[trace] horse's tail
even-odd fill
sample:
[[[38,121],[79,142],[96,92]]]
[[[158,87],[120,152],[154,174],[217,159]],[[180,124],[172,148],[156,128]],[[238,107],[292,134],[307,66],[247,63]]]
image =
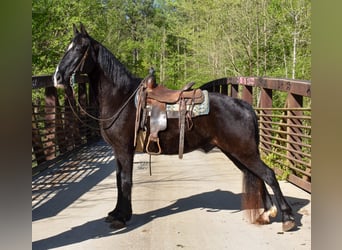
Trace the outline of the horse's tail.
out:
[[[250,171],[248,170],[247,170],[242,172],[244,173],[243,177],[243,186],[242,205],[242,209],[246,211],[245,212],[247,218],[251,223],[255,223],[258,218],[261,214],[263,210],[261,210],[264,206],[262,198],[264,194],[263,184],[262,180]]]

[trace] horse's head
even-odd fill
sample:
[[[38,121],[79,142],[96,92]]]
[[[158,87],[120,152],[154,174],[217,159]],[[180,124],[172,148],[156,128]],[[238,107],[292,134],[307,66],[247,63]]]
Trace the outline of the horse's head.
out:
[[[91,72],[94,67],[94,63],[96,59],[94,48],[94,40],[90,37],[84,27],[82,23],[80,26],[80,32],[75,25],[73,25],[74,37],[68,47],[64,55],[59,63],[53,76],[53,81],[55,86],[69,84],[76,73],[81,73],[86,74]]]

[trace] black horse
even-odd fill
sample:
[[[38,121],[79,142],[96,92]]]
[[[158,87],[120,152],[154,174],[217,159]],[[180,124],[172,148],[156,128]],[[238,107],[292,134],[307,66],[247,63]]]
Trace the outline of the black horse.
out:
[[[55,86],[62,84],[70,89],[69,82],[75,73],[87,74],[90,80],[90,84],[96,92],[99,105],[101,133],[106,142],[112,146],[117,164],[116,176],[118,193],[117,198],[117,203],[113,211],[109,212],[106,221],[111,223],[111,227],[116,228],[124,227],[131,218],[132,214],[131,198],[133,158],[135,153],[134,140],[135,132],[135,117],[136,109],[133,95],[141,83],[141,79],[134,77],[115,57],[111,52],[89,35],[81,23],[80,32],[74,24],[74,37],[65,54],[57,67],[53,77]],[[243,208],[251,212],[251,223],[267,224],[271,222],[269,216],[274,217],[278,211],[266,188],[265,183],[271,187],[281,211],[284,231],[292,230],[296,226],[291,208],[284,198],[273,170],[261,160],[258,147],[259,143],[259,134],[256,114],[251,106],[242,100],[216,93],[209,93],[210,103],[210,114],[193,118],[193,126],[191,130],[185,132],[184,153],[198,149],[202,149],[206,152],[217,146],[244,174],[243,184],[244,188],[244,193],[242,201]],[[177,119],[169,119],[167,129],[159,133],[160,143],[162,150],[162,154],[178,154],[179,126]]]

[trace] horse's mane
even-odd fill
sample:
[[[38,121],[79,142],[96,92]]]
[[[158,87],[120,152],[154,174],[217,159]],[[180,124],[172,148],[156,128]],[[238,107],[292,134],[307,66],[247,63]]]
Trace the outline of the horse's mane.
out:
[[[129,89],[133,87],[135,87],[131,85],[132,80],[137,79],[136,77],[132,75],[120,61],[105,47],[100,43],[96,42],[99,46],[98,51],[98,55],[97,57],[99,65],[103,71],[106,76],[107,77],[112,81],[114,85],[120,88]]]

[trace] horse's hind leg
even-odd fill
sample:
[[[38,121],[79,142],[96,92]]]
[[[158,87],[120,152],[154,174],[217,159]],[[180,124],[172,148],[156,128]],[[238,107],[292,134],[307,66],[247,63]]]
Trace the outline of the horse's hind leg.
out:
[[[245,190],[247,195],[249,193],[251,199],[257,197],[256,193],[253,189],[259,190],[262,194],[262,199],[264,203],[265,212],[258,217],[259,223],[263,222],[267,223],[268,216],[276,216],[276,209],[272,202],[271,198],[266,188],[265,183],[270,186],[273,191],[278,204],[282,213],[283,231],[288,231],[292,229],[296,226],[291,207],[289,205],[286,201],[282,193],[278,182],[275,175],[274,171],[270,168],[260,159],[260,155],[257,153],[248,157],[245,155],[238,160],[238,157],[234,157],[230,154],[223,151],[233,162],[238,168],[244,172],[244,185],[250,190]],[[257,208],[255,204],[251,208],[256,209]],[[263,183],[259,184],[261,179]]]
[[[249,170],[239,161],[233,157],[229,154],[224,152],[229,159],[243,172],[244,178],[243,182],[244,188],[244,198],[242,204],[244,209],[248,209],[250,213],[248,214],[250,219],[252,223],[263,224],[270,224],[270,216],[275,217],[277,213],[277,209],[272,200],[264,182],[257,176]],[[259,205],[264,207],[263,211],[260,215],[259,211]],[[261,201],[250,201],[253,200],[260,200],[261,197],[262,204],[258,204]]]
[[[265,183],[271,187],[273,191],[278,204],[282,213],[283,231],[288,231],[292,229],[296,226],[291,207],[289,205],[285,199],[283,195],[278,182],[275,175],[274,171],[270,168],[261,160],[258,154],[253,161],[249,161],[245,163],[249,170],[253,172],[253,173],[261,178]]]
[[[246,168],[241,171],[244,173],[243,180],[243,188],[242,203],[242,207],[251,223],[262,224],[269,224],[270,220],[269,216],[276,216],[276,208],[273,203],[268,191],[263,180]]]

